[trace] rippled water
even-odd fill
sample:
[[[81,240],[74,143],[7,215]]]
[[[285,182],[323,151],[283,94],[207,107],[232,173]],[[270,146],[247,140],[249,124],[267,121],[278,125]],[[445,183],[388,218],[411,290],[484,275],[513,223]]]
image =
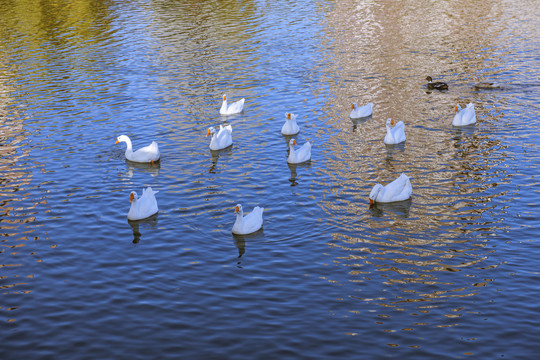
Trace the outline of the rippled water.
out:
[[[241,1],[79,1],[0,2],[0,290],[1,359],[40,358],[68,359],[99,358],[416,358],[535,358],[540,352],[536,334],[540,321],[539,290],[539,182],[540,12],[535,1],[436,2],[352,1],[287,2]],[[294,167],[286,163],[288,139],[279,132],[288,111],[297,114],[301,131],[296,140],[314,142],[312,162]],[[412,178],[412,200],[370,208],[367,197],[374,183],[388,183],[403,172]],[[127,222],[129,192],[148,186],[158,191],[159,215],[144,222]],[[156,139],[163,155],[159,166],[142,166],[124,161],[124,145],[113,145],[119,134],[130,135],[136,148]],[[234,206],[239,202],[249,212],[256,204],[265,207],[264,230],[250,236],[233,236]],[[205,129],[223,122],[233,125],[233,148],[211,153]],[[407,143],[391,147],[384,146],[385,120],[390,117],[406,122]],[[453,106],[475,102],[478,121],[473,127],[452,128]],[[246,97],[244,113],[223,118],[218,112],[224,92],[233,100]],[[354,122],[348,117],[351,102],[375,104],[373,117]],[[449,92],[426,91],[425,75],[449,83]],[[479,79],[499,82],[501,90],[475,90],[471,85]]]

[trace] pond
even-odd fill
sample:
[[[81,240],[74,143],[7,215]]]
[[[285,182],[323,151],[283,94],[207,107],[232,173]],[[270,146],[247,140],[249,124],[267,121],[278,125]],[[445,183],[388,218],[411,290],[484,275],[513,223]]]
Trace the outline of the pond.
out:
[[[261,359],[408,358],[535,358],[540,352],[536,335],[540,322],[540,244],[539,187],[540,8],[527,0],[474,2],[392,1],[188,1],[182,0],[0,2],[0,303],[1,359],[41,358],[62,359]],[[387,184],[404,172],[410,179],[413,191],[409,201],[370,204],[368,197],[375,183]],[[280,133],[287,111],[296,114],[301,133],[293,136],[299,145],[311,141],[311,162],[287,164],[290,139]],[[128,221],[129,195],[150,186],[155,191],[160,213],[143,221]],[[156,141],[161,151],[161,161],[146,165],[125,161],[125,143],[114,144],[119,135],[128,135],[137,149]],[[264,207],[263,230],[244,236],[232,235],[237,203],[248,213],[256,206]],[[211,152],[206,130],[218,125],[232,125],[233,146]],[[452,126],[455,105],[475,104],[477,123],[463,127]],[[396,145],[384,144],[387,118],[405,123],[406,142]],[[243,113],[221,116],[219,110],[224,93],[232,101],[246,98]],[[350,119],[351,104],[374,104],[370,118]],[[425,77],[448,83],[448,91],[429,90]],[[479,89],[472,85],[482,80],[499,83],[498,89]]]

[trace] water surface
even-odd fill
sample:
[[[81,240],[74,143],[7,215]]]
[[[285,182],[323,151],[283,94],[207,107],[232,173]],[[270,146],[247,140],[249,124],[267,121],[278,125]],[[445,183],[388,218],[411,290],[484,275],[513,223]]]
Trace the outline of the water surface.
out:
[[[81,1],[3,2],[0,6],[0,230],[0,318],[2,358],[92,359],[97,358],[369,358],[533,358],[540,353],[536,337],[539,315],[538,172],[540,162],[538,100],[540,96],[538,8],[532,1],[441,2],[345,1],[292,2],[236,1],[132,1]],[[414,196],[407,202],[370,207],[367,196],[374,184],[390,182],[403,172],[411,178]],[[288,139],[280,134],[285,112],[296,113],[301,130],[297,142],[313,141],[312,162],[296,166],[286,164]],[[141,222],[127,222],[129,192],[148,186],[158,191],[159,215]],[[130,135],[136,149],[156,139],[163,155],[159,165],[137,165],[124,160],[124,145],[113,145],[120,134]],[[265,207],[264,230],[248,236],[231,235],[236,203],[249,212],[256,205]],[[233,147],[211,153],[206,128],[223,123],[233,125]],[[407,143],[392,147],[384,146],[385,120],[390,117],[406,122]],[[451,127],[454,105],[475,103],[478,123],[464,128]],[[247,98],[244,113],[223,118],[218,112],[224,92],[233,100]],[[373,117],[353,122],[349,117],[351,103],[375,103]],[[449,83],[448,92],[426,91],[425,76]],[[471,85],[478,80],[500,82],[502,89],[477,91]]]

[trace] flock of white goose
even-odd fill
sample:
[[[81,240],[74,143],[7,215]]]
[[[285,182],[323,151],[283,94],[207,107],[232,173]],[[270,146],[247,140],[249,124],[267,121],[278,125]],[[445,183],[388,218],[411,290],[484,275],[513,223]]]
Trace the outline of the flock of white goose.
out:
[[[369,196],[370,206],[377,202],[394,202],[408,200],[412,194],[412,188],[409,177],[402,173],[399,177],[386,185],[376,184],[371,191]],[[150,217],[159,211],[155,194],[158,192],[149,187],[143,190],[142,194],[139,198],[134,190],[130,194],[130,200],[131,206],[127,216],[129,220],[140,220]],[[246,235],[257,231],[263,227],[263,214],[264,208],[257,206],[248,214],[244,217],[242,205],[238,203],[235,208],[236,220],[232,228],[232,234]],[[133,162],[146,163],[153,163],[159,161],[160,155],[158,144],[154,141],[149,145],[134,151],[129,136],[122,135],[117,138],[116,144],[124,141],[127,146],[125,153],[126,159]],[[224,149],[232,145],[232,125],[219,125],[219,129],[212,127],[208,129],[206,136],[211,136],[209,147],[212,151]],[[402,121],[395,123],[393,119],[387,119],[386,124],[387,132],[383,142],[388,145],[401,143],[406,140],[405,125]],[[289,155],[286,161],[291,164],[303,163],[311,160],[311,144],[308,140],[299,149],[295,149],[297,142],[293,137],[289,143]],[[476,120],[474,105],[470,102],[463,110],[458,104],[455,108],[455,114],[452,122],[453,126],[464,126],[474,124]],[[243,111],[245,98],[229,104],[225,94],[220,111],[220,115],[230,115],[239,113]],[[285,122],[281,129],[283,135],[293,136],[299,133],[300,129],[296,121],[297,116],[291,113],[285,113]],[[350,115],[351,119],[365,118],[372,115],[373,103],[358,107],[354,102]],[[438,89],[443,83],[432,83],[428,76],[428,89]]]

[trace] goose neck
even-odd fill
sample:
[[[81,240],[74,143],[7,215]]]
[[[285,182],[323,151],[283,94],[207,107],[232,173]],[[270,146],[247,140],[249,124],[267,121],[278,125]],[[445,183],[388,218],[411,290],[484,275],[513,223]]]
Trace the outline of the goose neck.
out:
[[[132,143],[129,137],[127,137],[127,136],[123,139],[126,144],[126,153],[131,153],[132,151]]]

